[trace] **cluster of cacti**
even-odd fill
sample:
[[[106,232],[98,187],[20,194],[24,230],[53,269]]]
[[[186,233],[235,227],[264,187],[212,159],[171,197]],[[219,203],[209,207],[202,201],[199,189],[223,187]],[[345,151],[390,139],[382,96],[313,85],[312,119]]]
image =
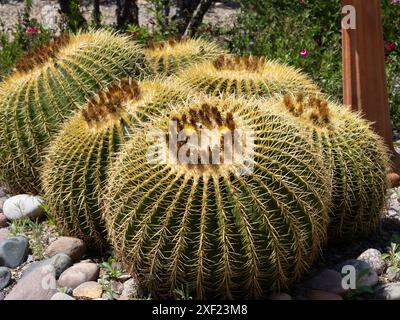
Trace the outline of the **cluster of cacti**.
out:
[[[220,55],[217,59],[193,66],[180,72],[178,76],[183,82],[202,92],[214,95],[234,94],[237,96],[261,96],[266,97],[278,94],[305,92],[313,95],[319,91],[317,87],[308,76],[292,67],[262,58],[253,56],[246,56]]]
[[[110,237],[119,257],[131,271],[138,275],[142,283],[146,285],[153,296],[164,297],[172,296],[175,288],[186,288],[193,298],[221,298],[260,297],[270,290],[283,288],[303,274],[318,253],[321,245],[325,239],[330,193],[330,179],[319,154],[298,129],[283,118],[267,111],[259,109],[258,102],[233,99],[201,98],[187,104],[169,115],[161,115],[134,137],[122,151],[112,170],[106,196],[105,216]],[[150,150],[165,150],[168,139],[148,140],[148,133],[156,129],[168,136],[170,121],[177,121],[177,131],[184,130],[189,136],[206,128],[213,131],[218,142],[222,133],[235,129],[254,134],[254,157],[249,153],[244,153],[243,160],[217,164],[200,163],[196,165],[179,162],[148,162]],[[246,161],[254,166],[254,171],[248,175],[240,172]],[[157,154],[150,158],[158,159]]]
[[[19,61],[15,71],[0,84],[0,142],[1,146],[0,155],[0,180],[11,192],[36,193],[40,192],[39,169],[42,163],[43,150],[48,146],[51,138],[59,129],[63,121],[74,113],[79,107],[83,103],[100,89],[121,77],[127,75],[142,77],[148,73],[145,58],[139,46],[129,41],[127,37],[119,36],[107,31],[96,31],[74,35],[65,34],[29,53]]]
[[[173,40],[157,43],[150,41],[144,50],[125,37],[106,31],[95,31],[74,35],[63,35],[26,56],[18,63],[14,72],[0,84],[0,180],[11,192],[41,192],[40,176],[46,201],[60,228],[66,234],[84,239],[90,247],[103,249],[109,240],[126,268],[138,275],[140,281],[154,296],[162,298],[174,296],[174,290],[184,288],[193,298],[255,298],[265,296],[269,291],[285,288],[307,271],[327,238],[336,240],[353,238],[377,230],[385,199],[388,159],[384,143],[370,128],[370,124],[346,108],[324,100],[316,85],[303,73],[291,67],[258,57],[228,55],[215,44],[199,39]],[[173,80],[142,81],[148,75],[172,76]],[[195,144],[204,137],[211,145]],[[245,148],[235,144],[239,136]],[[230,159],[229,151],[236,152]]]
[[[101,91],[88,102],[71,120],[67,122],[51,144],[44,163],[42,180],[45,198],[49,207],[50,211],[54,213],[58,226],[65,234],[83,239],[94,248],[103,248],[106,243],[107,238],[102,217],[100,197],[106,180],[108,169],[114,161],[114,156],[142,122],[168,109],[168,104],[184,98],[187,93],[184,88],[174,89],[172,84],[146,81],[139,84],[135,81],[129,79],[125,79]]]
[[[388,154],[383,141],[371,128],[371,124],[346,108],[317,97],[305,97],[302,93],[295,96],[286,96],[277,103],[295,117],[299,123],[308,128],[317,146],[324,151],[327,167],[331,169],[333,178],[332,206],[330,212],[331,223],[328,232],[330,240],[348,240],[367,235],[377,230],[380,224],[382,211],[385,203],[387,187],[387,181],[386,176],[389,166]],[[266,108],[271,108],[271,103],[266,102]]]
[[[156,43],[149,41],[145,54],[154,73],[166,75],[171,75],[192,65],[215,59],[217,56],[225,52],[214,43],[199,39],[176,40],[170,39],[162,42]]]

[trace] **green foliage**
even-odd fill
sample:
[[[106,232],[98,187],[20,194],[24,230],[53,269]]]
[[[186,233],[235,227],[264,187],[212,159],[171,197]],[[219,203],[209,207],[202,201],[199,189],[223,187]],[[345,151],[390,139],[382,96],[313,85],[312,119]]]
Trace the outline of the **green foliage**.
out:
[[[357,272],[356,283],[356,289],[351,289],[346,292],[344,296],[345,301],[346,300],[362,300],[366,295],[371,296],[374,292],[373,288],[370,286],[362,285],[360,284],[363,277],[367,275],[370,271],[370,268],[366,268]]]
[[[0,20],[0,80],[10,73],[18,60],[27,52],[31,51],[50,39],[52,35],[51,31],[47,29],[30,16],[30,12],[32,8],[32,1],[30,0],[25,1],[25,5],[23,13],[18,16],[18,20],[14,30],[9,34],[5,29],[4,23]],[[27,32],[30,30],[35,32]]]
[[[49,208],[48,204],[44,203],[41,203],[39,206],[44,212],[46,216],[46,219],[49,225],[52,226],[56,226],[56,221],[54,216],[51,212],[50,208]]]
[[[120,269],[119,265],[115,263],[115,258],[111,256],[110,256],[107,261],[102,262],[100,266],[102,268],[106,270],[107,277],[110,279],[115,279],[119,278],[122,274],[122,270]]]
[[[394,279],[399,275],[400,271],[400,236],[396,234],[393,238],[387,253],[382,254],[381,257],[387,264],[387,269],[386,271],[389,276],[389,277]]]
[[[44,228],[42,223],[37,220],[32,220],[28,218],[24,218],[20,219],[16,219],[11,222],[10,227],[10,236],[17,236],[19,235],[26,236],[30,239],[31,247],[34,258],[40,260],[44,258],[45,244],[44,246],[43,238]]]

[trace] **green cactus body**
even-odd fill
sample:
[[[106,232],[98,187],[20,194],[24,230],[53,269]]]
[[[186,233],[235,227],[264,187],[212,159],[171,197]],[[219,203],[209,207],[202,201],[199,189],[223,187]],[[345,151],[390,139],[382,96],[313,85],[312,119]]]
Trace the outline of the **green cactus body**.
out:
[[[214,59],[224,52],[221,48],[218,47],[215,43],[206,41],[202,39],[189,39],[180,41],[170,40],[164,42],[156,43],[150,42],[146,51],[146,56],[151,66],[154,73],[166,75],[168,76],[188,67],[194,64]]]
[[[191,101],[168,116],[163,116],[150,123],[127,144],[112,167],[105,199],[105,217],[110,238],[120,258],[131,272],[138,275],[141,282],[154,297],[168,298],[174,295],[174,290],[184,288],[194,298],[256,298],[264,295],[270,290],[284,288],[306,271],[319,251],[326,235],[330,194],[329,181],[320,156],[311,146],[312,142],[303,136],[299,130],[281,117],[259,109],[256,101],[209,98],[202,97]],[[233,129],[254,134],[254,142],[249,138],[250,147],[254,147],[254,158],[251,151],[235,154],[234,161],[215,164],[200,161],[189,163],[173,161],[174,157],[168,157],[168,161],[150,161],[165,158],[154,150],[165,150],[170,121],[177,121],[177,132],[185,132],[189,138],[199,132],[200,128],[212,130],[215,141],[232,135]],[[150,141],[148,135],[155,130],[164,134]],[[194,160],[207,149],[204,145],[194,153]],[[222,142],[215,152],[222,157],[222,151]],[[184,147],[189,145],[184,143],[178,149],[187,155]],[[252,165],[252,170],[243,170],[248,163]]]
[[[84,239],[93,248],[102,249],[107,244],[104,224],[101,214],[101,205],[100,200],[109,167],[114,160],[115,155],[129,138],[133,130],[140,126],[142,122],[164,111],[169,103],[184,97],[184,89],[176,90],[166,83],[145,81],[138,85],[134,80],[123,80],[119,83],[112,85],[100,92],[90,100],[88,104],[69,121],[64,126],[52,142],[47,153],[44,165],[42,179],[45,199],[51,212],[55,215],[58,227],[66,234]]]
[[[40,187],[38,171],[42,163],[43,150],[47,147],[51,138],[59,129],[64,120],[70,116],[89,98],[99,90],[124,75],[143,76],[149,72],[146,68],[144,55],[139,47],[133,44],[126,38],[107,31],[98,31],[74,35],[65,34],[30,53],[19,61],[13,74],[3,81],[0,86],[0,143],[2,147],[0,151],[0,180],[11,192],[40,193]]]
[[[278,94],[305,92],[315,94],[319,92],[317,86],[305,75],[292,67],[262,58],[251,56],[244,57],[227,55],[221,55],[212,62],[209,61],[202,64],[196,65],[182,71],[177,75],[183,82],[197,90],[208,94],[215,95],[233,94],[237,96],[254,96],[258,97],[262,96],[266,97]]]
[[[352,112],[346,107],[335,104],[316,97],[305,98],[302,94],[295,96],[286,96],[278,102],[278,108],[284,109],[297,118],[297,122],[309,129],[318,148],[322,149],[325,155],[326,163],[332,172],[333,179],[332,186],[332,207],[330,211],[331,222],[328,231],[328,236],[331,241],[340,241],[349,240],[368,235],[378,229],[384,207],[388,185],[386,176],[389,168],[388,153],[383,141],[371,128],[371,124],[358,115]],[[266,102],[267,108],[271,108],[274,102]]]

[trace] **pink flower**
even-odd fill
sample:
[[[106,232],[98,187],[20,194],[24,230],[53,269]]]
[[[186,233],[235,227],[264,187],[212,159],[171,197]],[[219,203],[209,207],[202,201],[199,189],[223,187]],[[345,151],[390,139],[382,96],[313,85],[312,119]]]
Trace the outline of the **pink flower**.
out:
[[[30,35],[38,33],[39,31],[36,27],[32,26],[26,28],[26,33],[30,34]]]
[[[300,51],[300,56],[303,58],[307,58],[309,56],[309,52],[306,48],[302,48]]]
[[[140,32],[138,31],[134,31],[133,33],[132,31],[132,36],[135,37],[139,36],[140,34]]]
[[[388,53],[389,53],[395,50],[396,46],[392,41],[389,41],[385,44],[385,48]]]
[[[300,5],[303,7],[305,6],[305,0],[299,0]]]

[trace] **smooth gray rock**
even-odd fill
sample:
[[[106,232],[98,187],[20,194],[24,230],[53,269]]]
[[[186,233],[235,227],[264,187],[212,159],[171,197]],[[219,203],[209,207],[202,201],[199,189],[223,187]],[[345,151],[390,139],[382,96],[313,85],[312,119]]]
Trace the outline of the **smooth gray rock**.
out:
[[[50,300],[77,300],[75,299],[69,295],[64,293],[58,292],[52,296]]]
[[[79,261],[84,255],[86,251],[86,247],[83,241],[77,238],[69,237],[60,237],[50,244],[47,248],[45,252],[45,256],[51,257],[59,253],[63,253],[71,257],[72,261]]]
[[[383,273],[384,269],[385,269],[386,265],[385,261],[381,258],[381,253],[379,250],[375,249],[368,249],[360,255],[357,259],[365,262],[369,264],[375,271],[378,275]]]
[[[304,283],[305,287],[310,289],[328,292],[339,294],[346,292],[346,291],[342,286],[342,276],[339,272],[329,269],[324,270],[314,277],[308,280]]]
[[[9,294],[6,296],[5,300],[50,300],[53,295],[57,293],[57,289],[54,269],[50,265],[46,268],[39,268],[33,271],[25,277],[19,280],[17,284],[13,287]]]
[[[61,275],[58,280],[58,287],[64,287],[74,289],[84,282],[93,281],[97,280],[99,273],[99,266],[94,263],[81,262],[81,263],[76,264],[64,271]]]
[[[352,259],[346,261],[340,266],[340,270],[345,266],[352,266],[356,269],[357,285],[359,287],[364,287],[362,286],[372,287],[376,285],[378,283],[379,279],[377,274],[373,267],[368,263],[364,261]],[[358,278],[359,273],[365,270],[368,269],[368,273],[367,273],[359,279]]]
[[[3,206],[3,212],[6,217],[10,220],[25,218],[39,217],[44,213],[43,209],[39,207],[43,202],[43,198],[39,196],[34,196],[26,194],[21,194],[8,198],[5,202]]]
[[[57,280],[63,272],[67,269],[73,264],[72,260],[68,255],[61,253],[60,253],[48,259],[36,262],[31,263],[27,269],[23,272],[22,277],[26,276],[34,270],[38,268],[45,268],[49,265],[53,267],[55,271],[55,276]]]
[[[375,298],[379,300],[400,300],[400,282],[395,282],[397,283],[391,283],[383,285],[377,287],[375,291]]]
[[[5,267],[0,267],[0,290],[5,289],[3,288],[7,287],[11,280],[11,273],[10,269],[9,269]]]
[[[9,238],[5,240],[0,241],[0,266],[2,265],[11,268],[15,268],[22,264],[26,259],[28,255],[29,247],[29,243],[27,238],[23,236],[16,236],[18,237]]]

